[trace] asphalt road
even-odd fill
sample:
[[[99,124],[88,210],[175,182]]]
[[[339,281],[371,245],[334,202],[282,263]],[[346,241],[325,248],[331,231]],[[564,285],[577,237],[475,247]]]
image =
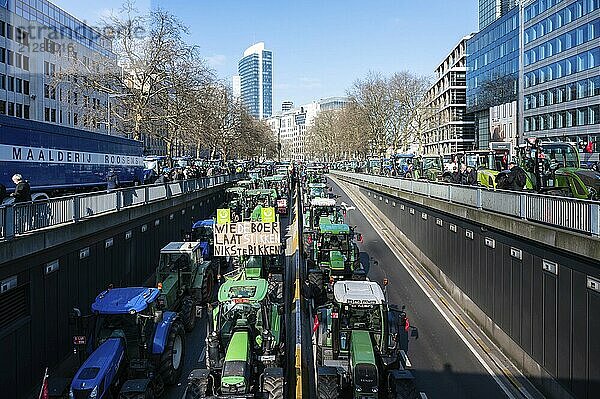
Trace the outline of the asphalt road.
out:
[[[366,262],[372,257],[378,264],[371,267],[367,275],[371,280],[381,282],[385,276],[389,279],[388,292],[390,304],[406,305],[406,311],[411,324],[419,328],[419,338],[410,340],[409,355],[415,373],[418,390],[426,393],[428,399],[443,398],[483,398],[490,399],[507,397],[502,390],[443,318],[417,284],[400,264],[396,257],[367,221],[359,208],[348,212],[348,225],[357,226],[356,231],[363,234],[363,243],[358,243]],[[350,205],[355,205],[345,193],[330,178],[328,184],[333,188],[333,192],[341,196],[337,203],[345,202]]]

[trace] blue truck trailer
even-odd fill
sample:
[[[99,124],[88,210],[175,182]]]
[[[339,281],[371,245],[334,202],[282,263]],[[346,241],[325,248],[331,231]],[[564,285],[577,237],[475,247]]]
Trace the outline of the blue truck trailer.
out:
[[[0,115],[0,184],[6,186],[8,193],[15,189],[11,179],[14,174],[19,173],[30,183],[33,193],[43,197],[106,188],[107,176],[112,172],[117,175],[120,185],[131,185],[143,182],[144,158],[143,142],[130,139],[51,124]]]

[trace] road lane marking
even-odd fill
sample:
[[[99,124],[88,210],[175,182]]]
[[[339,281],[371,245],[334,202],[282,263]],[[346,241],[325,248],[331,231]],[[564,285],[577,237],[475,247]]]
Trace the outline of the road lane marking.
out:
[[[351,189],[346,194],[353,197],[353,203],[364,202],[366,205],[361,207],[364,216],[370,216],[365,218],[374,230],[388,246],[403,267],[409,274],[421,289],[426,296],[475,357],[497,384],[510,399],[517,399],[487,363],[480,354],[464,335],[435,299],[428,291],[412,269],[405,261],[403,256],[394,241],[387,234],[384,234],[375,226],[374,221],[379,221],[382,225],[386,224],[369,208],[369,204],[365,202],[354,193],[350,194]]]

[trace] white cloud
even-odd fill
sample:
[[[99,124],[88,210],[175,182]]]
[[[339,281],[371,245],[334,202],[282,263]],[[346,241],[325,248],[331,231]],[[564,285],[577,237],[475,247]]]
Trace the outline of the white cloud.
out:
[[[221,54],[218,54],[206,57],[206,60],[209,65],[213,67],[216,67],[224,64],[227,58],[225,55]]]

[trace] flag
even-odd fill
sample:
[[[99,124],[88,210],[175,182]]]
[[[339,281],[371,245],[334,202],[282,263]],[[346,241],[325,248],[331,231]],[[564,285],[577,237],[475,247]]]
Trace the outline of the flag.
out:
[[[320,323],[318,318],[316,314],[314,317],[313,326],[313,333],[314,333],[318,330]]]
[[[49,399],[48,384],[48,368],[46,368],[45,371],[39,396],[39,399]]]
[[[589,141],[586,146],[584,150],[585,153],[593,153],[593,141]]]
[[[405,331],[408,332],[410,328],[410,325],[409,320],[406,316],[405,321]]]

